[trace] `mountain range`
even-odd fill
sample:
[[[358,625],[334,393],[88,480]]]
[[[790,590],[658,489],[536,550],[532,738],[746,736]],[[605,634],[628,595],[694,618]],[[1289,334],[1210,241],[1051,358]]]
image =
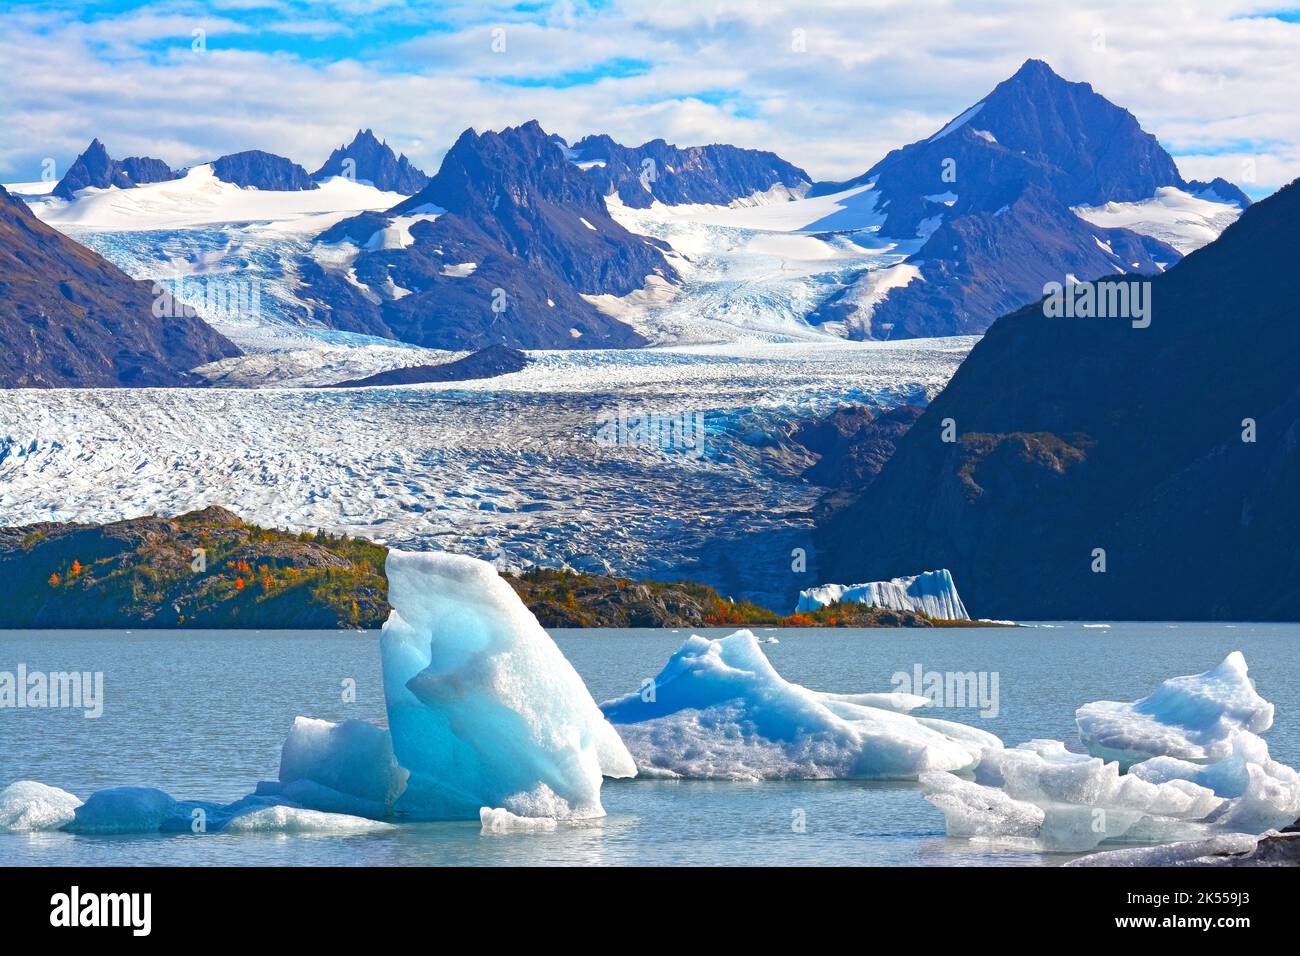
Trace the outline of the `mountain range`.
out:
[[[949,567],[970,606],[983,616],[1058,619],[1292,620],[1300,597],[1300,520],[1294,503],[1300,480],[1300,331],[1293,307],[1300,293],[1300,259],[1294,239],[1300,216],[1300,185],[1294,183],[1250,207],[1221,237],[1152,279],[1116,277],[1134,293],[1148,281],[1149,326],[1122,318],[1049,318],[1043,304],[1028,306],[996,321],[943,390],[902,438],[882,471],[846,505],[828,507],[820,517],[816,549],[822,579],[843,582],[873,580],[918,567]]]
[[[1165,149],[1127,112],[1082,83],[1069,82],[1032,58],[985,97],[924,140],[896,149],[858,176],[839,183],[811,183],[808,173],[773,153],[720,144],[682,148],[657,139],[632,148],[603,135],[589,135],[572,145],[533,122],[498,132],[465,130],[430,178],[364,128],[313,173],[287,158],[254,149],[222,156],[209,164],[216,179],[276,196],[308,191],[341,177],[367,185],[377,205],[324,227],[286,272],[296,316],[331,329],[458,351],[497,345],[534,349],[633,348],[660,341],[657,311],[665,301],[687,302],[701,289],[699,270],[714,253],[674,243],[673,230],[650,236],[632,213],[708,223],[711,210],[788,209],[796,228],[745,224],[729,233],[726,255],[770,239],[814,239],[832,262],[846,246],[864,257],[856,268],[828,272],[789,294],[796,335],[884,339],[982,333],[996,318],[1039,298],[1046,283],[1119,274],[1155,275],[1213,237],[1251,201],[1227,181],[1186,182]],[[74,207],[87,187],[137,189],[183,176],[162,161],[141,156],[115,161],[95,139],[53,191]],[[716,325],[726,325],[731,295],[754,295],[757,313],[765,310],[765,283],[797,282],[776,259],[757,281],[742,281],[693,307]],[[902,252],[885,268],[872,258],[877,247]],[[392,193],[408,197],[384,209]]]

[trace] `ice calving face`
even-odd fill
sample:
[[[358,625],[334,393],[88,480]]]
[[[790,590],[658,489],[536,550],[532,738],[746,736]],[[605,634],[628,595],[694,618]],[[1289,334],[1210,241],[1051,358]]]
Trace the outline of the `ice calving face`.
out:
[[[736,779],[810,778],[913,779],[926,770],[968,770],[986,749],[1003,746],[996,736],[962,724],[910,715],[925,699],[903,694],[838,694],[817,692],[784,680],[771,665],[751,632],[743,629],[721,640],[690,636],[657,677],[640,691],[601,705],[645,773],[686,777]]]
[[[602,776],[632,777],[637,770],[626,747],[595,704],[580,677],[506,581],[486,562],[446,553],[410,553],[393,550],[386,565],[392,614],[383,629],[381,652],[389,724],[396,761],[411,775],[394,808],[397,813],[424,819],[476,819],[482,808],[504,809],[515,815],[569,819],[604,815],[599,796]]]
[[[1131,703],[1105,701],[1086,704],[1075,712],[1081,738],[1093,755],[1118,760],[1123,768],[1157,755],[1201,762],[1222,759],[1232,752],[1234,738],[1242,732],[1263,733],[1272,726],[1274,707],[1256,692],[1242,652],[1234,651],[1215,668],[1202,674],[1168,679],[1150,696]]]

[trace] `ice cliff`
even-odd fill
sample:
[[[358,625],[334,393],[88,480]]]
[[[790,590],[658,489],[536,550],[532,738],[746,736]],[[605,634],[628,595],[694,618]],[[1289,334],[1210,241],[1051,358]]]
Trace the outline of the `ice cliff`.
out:
[[[950,572],[943,569],[889,580],[850,585],[828,584],[800,591],[796,612],[813,611],[837,602],[858,603],[898,610],[908,610],[923,613],[932,618],[948,620],[970,620],[969,615],[961,600]]]

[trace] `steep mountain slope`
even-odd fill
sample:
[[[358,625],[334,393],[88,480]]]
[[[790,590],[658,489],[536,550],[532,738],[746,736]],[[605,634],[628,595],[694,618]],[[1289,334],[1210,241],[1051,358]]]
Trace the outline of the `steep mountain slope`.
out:
[[[347,176],[361,182],[368,182],[382,190],[412,195],[426,186],[430,178],[414,166],[404,154],[398,157],[386,143],[380,141],[370,129],[358,131],[351,143],[335,149],[327,160],[310,178],[315,181],[334,176]]]
[[[277,191],[296,191],[319,188],[302,167],[286,158],[258,150],[249,150],[220,157],[211,164],[213,173],[218,179],[243,187],[254,187],[260,190]]]
[[[982,332],[1001,314],[1039,298],[1045,280],[1063,281],[1068,273],[1086,280],[1117,272],[1154,274],[1180,256],[1168,243],[1126,229],[1100,229],[1074,215],[1073,207],[1150,201],[1163,186],[1212,196],[1233,215],[1249,201],[1232,185],[1185,183],[1170,156],[1130,113],[1106,100],[1085,83],[1066,82],[1043,61],[1029,60],[1011,77],[928,139],[893,151],[860,177],[845,183],[817,185],[812,195],[823,195],[855,186],[869,186],[881,217],[880,234],[900,238],[923,237],[927,242],[907,260],[920,271],[916,279],[879,297],[864,295],[863,282],[851,284],[824,303],[811,320],[843,322],[859,337],[890,338]]]
[[[723,205],[784,186],[782,198],[801,194],[812,184],[809,174],[773,153],[718,144],[681,149],[658,138],[633,149],[619,144],[607,135],[591,135],[577,142],[567,154],[596,181],[603,196],[616,192],[625,206],[644,209],[656,200],[670,205],[695,203]]]
[[[66,200],[72,200],[78,190],[89,187],[106,188],[113,186],[120,188],[130,188],[139,185],[176,179],[176,174],[161,160],[148,157],[132,157],[119,161],[113,160],[109,155],[105,146],[96,138],[76,160],[53,190],[53,195]]]
[[[323,321],[345,330],[385,334],[414,344],[447,349],[480,348],[496,342],[518,348],[576,348],[627,347],[645,344],[639,333],[593,307],[583,295],[625,295],[642,287],[648,275],[675,276],[656,242],[629,232],[610,217],[598,187],[535,122],[498,132],[464,132],[447,154],[437,175],[417,194],[383,214],[368,213],[344,221],[321,235],[301,270],[304,297]]]
[[[819,576],[825,580],[854,582],[936,565],[950,568],[975,614],[1040,618],[1296,619],[1300,612],[1300,356],[1300,327],[1293,306],[1300,293],[1300,262],[1294,238],[1300,219],[1300,186],[1293,184],[1251,207],[1221,237],[1150,282],[1151,325],[1140,329],[1124,318],[1047,318],[1037,304],[998,320],[903,440],[881,474],[848,508],[821,515],[818,534]],[[941,441],[945,419],[954,421],[958,441]],[[1105,572],[1096,571],[1097,549],[1104,549]]]
[[[152,312],[158,300],[150,283],[133,280],[111,263],[36,219],[25,204],[0,187],[0,387],[127,386],[167,386],[191,384],[188,370],[214,360],[240,354],[236,347],[202,321],[179,308],[177,316],[159,319]]]

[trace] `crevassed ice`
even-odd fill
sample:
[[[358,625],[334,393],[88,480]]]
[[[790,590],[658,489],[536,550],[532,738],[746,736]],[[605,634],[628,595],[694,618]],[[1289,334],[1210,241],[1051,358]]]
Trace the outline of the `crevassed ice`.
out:
[[[969,770],[986,750],[1003,746],[996,736],[966,725],[906,713],[919,705],[914,695],[820,693],[784,680],[769,663],[752,632],[742,630],[718,641],[692,635],[647,688],[601,705],[605,714],[617,727],[642,772],[657,776],[739,779],[806,778],[914,779],[926,770]]]
[[[907,610],[924,613],[932,618],[948,620],[969,620],[969,615],[959,595],[950,572],[944,569],[889,580],[850,585],[828,584],[800,591],[796,612],[813,611],[837,602],[856,603],[898,610]]]

